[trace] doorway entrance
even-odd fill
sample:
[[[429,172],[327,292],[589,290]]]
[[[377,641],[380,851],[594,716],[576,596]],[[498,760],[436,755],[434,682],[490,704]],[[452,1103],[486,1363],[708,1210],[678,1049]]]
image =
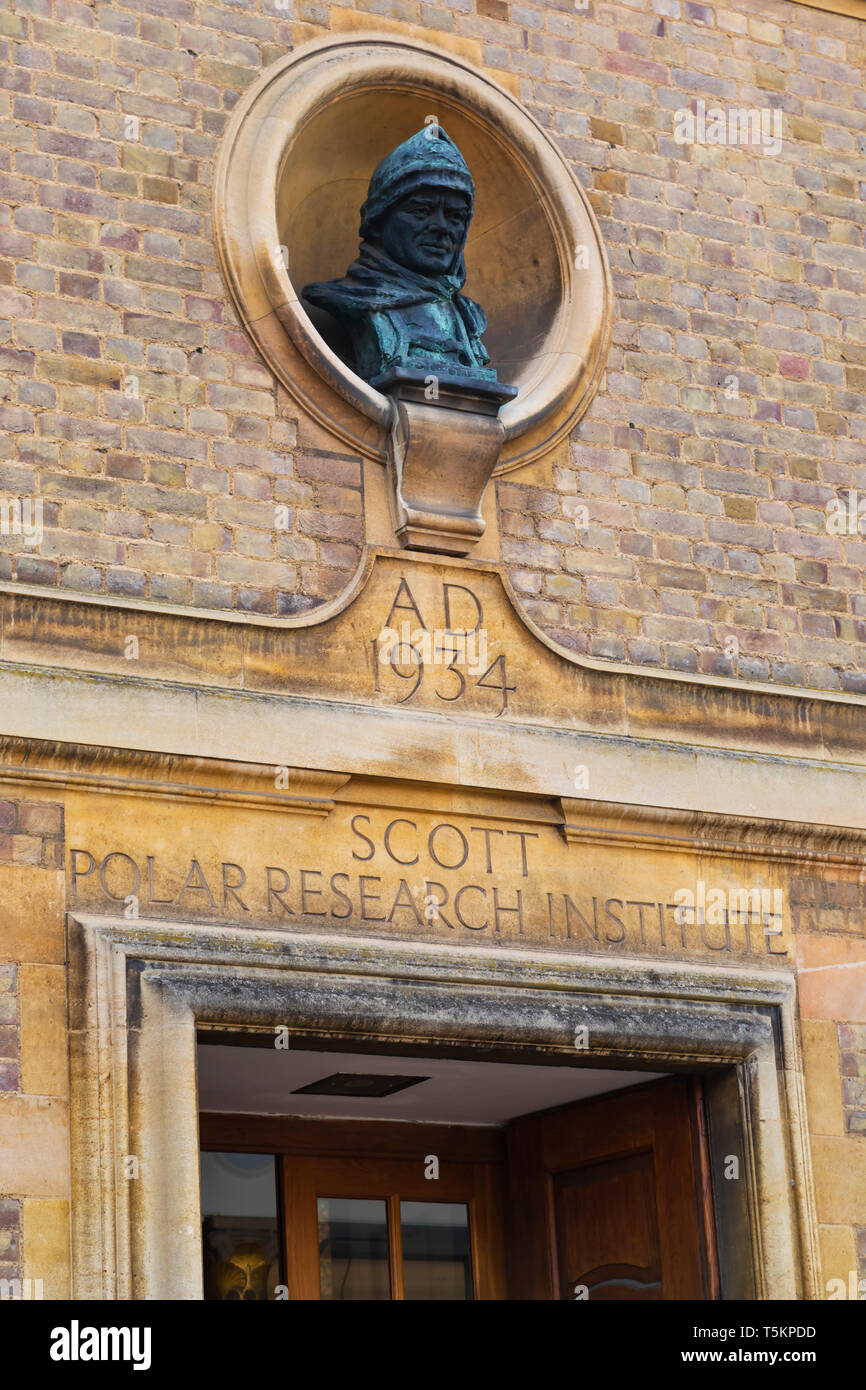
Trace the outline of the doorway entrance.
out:
[[[444,1112],[461,1117],[472,1102],[446,1070],[462,1064],[414,1057],[341,1057],[330,1053],[331,1074],[291,1092],[300,1116],[206,1112],[200,1117],[205,1297],[210,1299],[375,1300],[616,1300],[703,1299],[719,1296],[702,1092],[697,1079],[675,1076],[634,1084],[635,1073],[597,1073],[589,1084],[577,1069],[470,1064],[463,1090],[490,1073],[486,1108],[475,1093],[482,1116],[502,1115],[503,1100],[491,1101],[513,1070],[512,1113],[497,1123],[424,1123],[423,1112],[441,1113],[435,1087],[423,1103],[425,1070],[453,1088]],[[589,1087],[605,1092],[554,1106],[542,1103],[550,1096]],[[527,1084],[525,1073],[536,1073],[535,1106]],[[392,1101],[399,1119],[382,1119]],[[236,1049],[263,1058],[257,1049]]]
[[[474,948],[385,943],[245,928],[97,918],[71,912],[67,918],[75,1046],[70,1057],[73,1291],[74,1298],[183,1300],[203,1297],[201,1141],[212,1118],[223,1127],[204,1147],[259,1171],[246,1177],[243,1206],[232,1200],[227,1171],[211,1207],[215,1264],[232,1264],[242,1239],[253,1241],[244,1269],[222,1270],[254,1297],[262,1282],[287,1287],[281,1259],[276,1173],[283,1159],[262,1134],[280,1116],[377,1120],[489,1130],[507,1169],[507,1130],[521,1118],[687,1071],[700,1080],[704,1102],[691,1110],[699,1141],[691,1178],[699,1177],[694,1204],[713,1211],[716,1243],[720,1296],[727,1301],[821,1297],[818,1237],[798,1042],[795,986],[790,972],[670,961],[624,961]],[[344,1100],[342,1111],[302,1108],[323,1097],[284,1094],[279,1058],[311,1055],[317,1048],[321,1064],[291,1090],[350,1068],[349,1054],[366,1053],[357,1069],[421,1075],[431,1079],[379,1101]],[[531,1297],[566,1296],[571,1267],[561,1277],[550,1238],[532,1267],[550,1272],[533,1278]],[[507,1296],[525,1297],[512,1272],[514,1202],[505,1194]],[[470,1096],[445,1078],[451,1064],[471,1067],[477,1083]],[[145,1155],[137,1182],[116,1182],[126,1156]],[[575,1039],[585,1028],[592,1039],[592,1054],[578,1058]],[[438,1152],[424,1134],[409,1157]],[[243,1235],[243,1223],[258,1221],[262,1240]],[[274,1040],[289,1031],[290,1052],[278,1053]],[[659,1199],[659,1244],[669,1217]],[[713,1201],[703,1174],[708,1147]],[[662,1297],[670,1297],[661,1247]],[[240,1070],[230,1060],[242,1053],[249,1059]]]

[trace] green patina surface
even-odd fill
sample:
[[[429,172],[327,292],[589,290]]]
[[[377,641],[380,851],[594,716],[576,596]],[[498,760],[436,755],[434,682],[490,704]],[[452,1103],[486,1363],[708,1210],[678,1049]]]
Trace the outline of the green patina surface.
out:
[[[481,338],[488,324],[482,307],[460,293],[465,280],[464,248],[474,209],[475,188],[473,178],[458,148],[437,123],[428,125],[397,147],[375,168],[361,212],[359,256],[341,279],[307,285],[302,294],[312,304],[326,311],[349,331],[357,374],[374,383],[391,370],[401,368],[440,379],[495,381],[497,376]]]

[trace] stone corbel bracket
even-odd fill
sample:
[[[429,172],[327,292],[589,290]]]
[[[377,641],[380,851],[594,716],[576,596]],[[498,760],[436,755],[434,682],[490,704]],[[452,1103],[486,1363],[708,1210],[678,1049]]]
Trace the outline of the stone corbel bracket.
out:
[[[446,380],[431,375],[424,377],[398,367],[376,384],[393,399],[395,408],[388,462],[389,495],[395,532],[402,546],[464,557],[483,534],[486,525],[481,513],[482,498],[498,461],[505,436],[498,410],[517,394],[516,389],[499,383],[473,380]]]

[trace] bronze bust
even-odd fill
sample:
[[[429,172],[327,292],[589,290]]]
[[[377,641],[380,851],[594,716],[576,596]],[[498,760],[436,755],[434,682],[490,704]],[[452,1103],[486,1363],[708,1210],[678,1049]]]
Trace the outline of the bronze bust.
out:
[[[493,384],[497,378],[482,340],[488,321],[480,306],[460,292],[466,278],[463,251],[474,208],[475,185],[467,165],[456,145],[438,124],[430,124],[398,146],[375,168],[361,212],[359,256],[341,279],[310,284],[302,291],[305,298],[345,326],[351,338],[356,373],[376,387],[407,375],[420,380],[430,373],[438,379]],[[516,393],[500,386],[507,398]]]

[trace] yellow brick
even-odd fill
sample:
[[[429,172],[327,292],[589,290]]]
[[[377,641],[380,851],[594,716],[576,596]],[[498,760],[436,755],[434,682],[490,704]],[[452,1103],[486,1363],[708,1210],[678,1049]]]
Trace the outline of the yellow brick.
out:
[[[45,1299],[67,1299],[70,1293],[70,1255],[69,1204],[66,1200],[28,1199],[22,1203],[22,1233],[23,1277],[42,1280],[42,1294]]]
[[[818,1227],[822,1270],[822,1292],[826,1297],[828,1280],[841,1279],[848,1285],[850,1271],[858,1268],[854,1231],[850,1226],[821,1225]]]
[[[28,964],[21,967],[19,973],[19,1001],[21,1024],[21,1046],[22,1090],[29,1094],[65,1097],[68,1093],[66,974],[64,966]]]
[[[775,91],[782,92],[786,90],[786,77],[783,71],[767,64],[757,64],[755,71],[757,86]]]
[[[63,872],[30,865],[1,865],[0,870],[0,960],[24,962],[61,963],[65,958],[64,914],[65,906],[65,888]]]
[[[852,1136],[844,1138],[819,1136],[812,1139],[812,1151],[818,1219],[823,1223],[845,1225],[866,1225],[866,1145],[861,1138]]]
[[[784,32],[777,24],[757,19],[749,19],[749,32],[752,38],[761,44],[780,45],[784,44]]]
[[[790,132],[795,139],[816,144],[823,144],[823,125],[817,121],[798,116],[789,116],[789,123]]]
[[[0,1103],[0,1196],[68,1199],[69,1180],[68,1157],[68,1113],[65,1101],[40,1097],[1,1095]]]
[[[145,199],[165,204],[177,204],[179,200],[179,192],[177,184],[170,179],[153,175],[145,175],[142,180],[142,194]]]
[[[808,1121],[812,1135],[845,1135],[845,1129],[842,1100],[839,1050],[836,1023],[824,1020],[804,1020],[801,1024]]]
[[[48,381],[87,384],[99,384],[119,390],[122,371],[119,367],[95,360],[52,354],[45,354],[41,357],[39,369],[41,377]]]

